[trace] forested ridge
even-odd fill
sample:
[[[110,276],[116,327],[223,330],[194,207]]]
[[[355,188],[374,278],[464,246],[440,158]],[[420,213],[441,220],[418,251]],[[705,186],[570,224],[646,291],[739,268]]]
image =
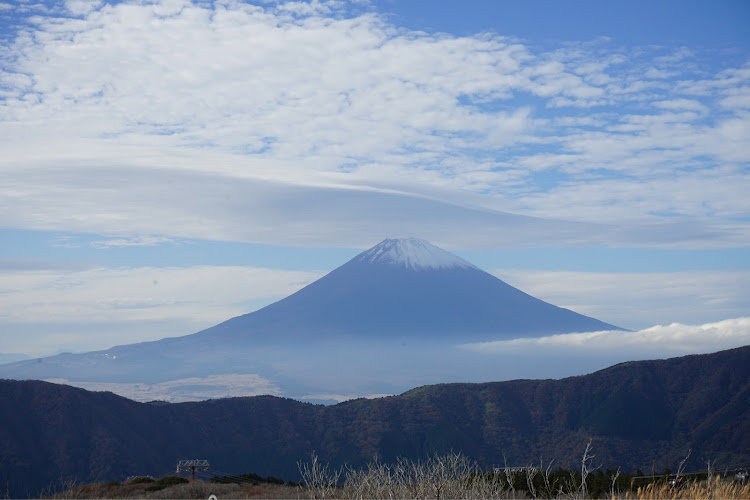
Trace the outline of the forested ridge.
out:
[[[556,380],[523,380],[474,384],[445,384],[420,387],[397,396],[354,400],[327,407],[271,396],[223,399],[181,404],[139,403],[108,393],[99,393],[38,381],[0,380],[0,483],[10,496],[33,495],[66,477],[82,482],[121,480],[131,475],[161,475],[173,472],[178,458],[206,458],[218,469],[235,473],[252,473],[297,480],[297,463],[315,451],[321,459],[334,465],[360,465],[377,456],[384,462],[458,450],[485,468],[505,462],[518,467],[552,459],[561,467],[575,466],[589,439],[601,467],[648,471],[674,467],[692,450],[687,468],[701,469],[709,459],[719,466],[750,462],[750,346],[716,353],[661,360],[625,363],[588,375]]]

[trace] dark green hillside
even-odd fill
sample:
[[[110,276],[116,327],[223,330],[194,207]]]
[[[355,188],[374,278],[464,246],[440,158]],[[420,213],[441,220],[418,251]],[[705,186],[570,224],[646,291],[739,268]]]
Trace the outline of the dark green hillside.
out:
[[[293,480],[297,477],[297,460],[306,460],[314,449],[324,462],[359,465],[376,456],[387,462],[401,456],[416,459],[436,452],[461,451],[484,466],[502,463],[505,456],[511,466],[538,463],[541,457],[563,467],[575,465],[591,437],[597,461],[607,468],[658,470],[673,467],[692,449],[690,468],[703,469],[706,460],[718,460],[717,467],[750,462],[750,346],[712,354],[657,361],[625,363],[590,375],[557,380],[525,380],[478,384],[446,384],[416,388],[401,395],[373,400],[360,399],[332,406],[320,406],[269,396],[174,404],[137,403],[108,393],[97,393],[36,381],[0,381],[0,483],[11,497],[36,495],[45,487],[59,485],[61,477],[85,482],[120,480],[133,475],[162,475],[173,472],[179,458],[208,458],[217,470],[234,473],[250,472]]]

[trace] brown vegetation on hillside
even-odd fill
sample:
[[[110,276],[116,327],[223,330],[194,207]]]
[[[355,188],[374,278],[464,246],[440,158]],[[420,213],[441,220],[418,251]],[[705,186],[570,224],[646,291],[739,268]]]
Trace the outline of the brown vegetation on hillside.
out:
[[[639,488],[634,492],[627,492],[612,498],[631,500],[683,499],[687,500],[698,499],[750,499],[750,483],[740,484],[730,481],[716,479],[712,481],[692,482],[686,484],[678,489],[666,484],[652,484],[643,488]]]

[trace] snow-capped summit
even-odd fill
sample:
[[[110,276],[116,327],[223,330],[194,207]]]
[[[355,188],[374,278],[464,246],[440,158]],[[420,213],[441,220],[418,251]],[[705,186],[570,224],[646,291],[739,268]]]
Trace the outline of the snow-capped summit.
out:
[[[356,262],[375,264],[388,264],[400,266],[413,270],[424,269],[475,268],[475,266],[455,255],[431,244],[427,241],[415,238],[401,238],[397,239],[385,239],[377,245],[356,257]]]

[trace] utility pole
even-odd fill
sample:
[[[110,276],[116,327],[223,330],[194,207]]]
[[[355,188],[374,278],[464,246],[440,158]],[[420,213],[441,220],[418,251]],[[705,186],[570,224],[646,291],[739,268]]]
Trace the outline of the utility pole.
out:
[[[195,479],[195,475],[196,471],[210,471],[210,465],[208,460],[194,459],[189,460],[179,460],[177,464],[177,468],[176,473],[179,474],[182,472],[191,472],[192,479]]]

